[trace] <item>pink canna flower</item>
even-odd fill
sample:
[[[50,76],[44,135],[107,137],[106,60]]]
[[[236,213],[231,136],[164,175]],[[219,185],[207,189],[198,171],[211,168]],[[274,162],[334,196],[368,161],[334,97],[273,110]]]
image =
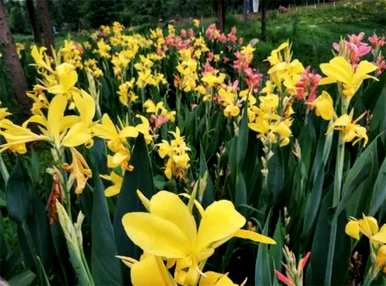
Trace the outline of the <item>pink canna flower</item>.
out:
[[[371,44],[374,49],[377,48],[381,48],[385,45],[386,41],[385,42],[385,37],[379,37],[375,34],[374,34],[368,38],[368,40]]]
[[[385,59],[383,55],[380,55],[377,59],[375,63],[376,64],[378,68],[377,67],[376,75],[379,76],[386,70],[386,63]]]
[[[237,30],[235,26],[234,25],[231,29],[230,33],[227,34],[227,41],[231,42],[235,44],[237,43]]]
[[[296,85],[296,97],[300,100],[307,100],[307,102],[313,102],[317,95],[317,88],[318,88],[321,77],[320,75],[311,71],[309,67],[303,72],[299,81]]]

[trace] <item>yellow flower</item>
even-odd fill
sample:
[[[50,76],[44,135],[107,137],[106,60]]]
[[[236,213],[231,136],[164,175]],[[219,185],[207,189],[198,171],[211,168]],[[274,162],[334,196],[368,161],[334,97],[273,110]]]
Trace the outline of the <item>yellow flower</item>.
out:
[[[146,144],[150,144],[153,140],[152,136],[150,133],[151,127],[150,129],[150,124],[146,117],[140,115],[135,116],[141,120],[141,123],[137,124],[135,127],[137,131],[143,135],[145,140]]]
[[[65,171],[70,173],[69,181],[71,184],[76,181],[76,185],[75,192],[77,194],[81,194],[83,191],[86,185],[87,181],[92,175],[92,173],[86,161],[82,155],[82,154],[78,152],[75,148],[70,148],[70,149],[72,156],[72,162],[69,166],[69,164],[65,164],[64,167]]]
[[[375,218],[371,216],[367,216],[363,215],[363,218],[359,219],[351,218],[349,222],[346,224],[345,231],[347,235],[358,240],[359,240],[361,234],[364,234],[367,238],[371,239],[376,235],[379,233],[379,229],[377,220]],[[375,237],[376,241],[379,236],[380,235],[376,236]],[[383,233],[386,229],[384,229],[380,232]]]
[[[166,268],[162,259],[153,255],[144,253],[141,257],[139,261],[129,257],[118,256],[122,261],[125,264],[132,270],[130,271],[131,277],[131,282],[133,286],[148,286],[152,285],[163,286],[177,286],[177,285]]]
[[[51,60],[47,54],[46,53],[47,48],[43,47],[38,48],[36,45],[33,45],[31,51],[31,55],[38,69],[45,69],[51,72],[52,72],[51,64]]]
[[[194,285],[199,281],[201,271],[207,259],[214,253],[215,249],[233,237],[238,237],[268,244],[275,244],[275,241],[268,237],[251,231],[241,229],[247,221],[241,214],[237,212],[232,202],[225,200],[217,201],[208,206],[205,210],[197,202],[201,217],[198,227],[188,206],[184,204],[178,195],[170,192],[160,191],[148,201],[142,194],[138,194],[150,213],[140,212],[127,213],[123,216],[122,223],[126,233],[130,239],[146,253],[173,261],[175,265],[175,279],[177,283],[185,285]]]
[[[386,272],[386,245],[384,245],[380,247],[377,252],[376,261],[375,261],[378,268],[382,269],[385,274]]]
[[[112,185],[105,189],[105,193],[104,191],[106,197],[111,197],[116,195],[120,193],[121,188],[123,180],[123,177],[113,171],[109,174],[111,175],[99,175],[104,179],[110,181],[114,185]]]
[[[327,91],[323,91],[321,95],[314,100],[310,105],[315,108],[315,114],[320,117],[321,117],[325,120],[330,120],[334,117],[335,113],[333,100]]]
[[[200,20],[198,19],[193,19],[192,24],[193,22],[193,26],[198,27],[200,26]]]
[[[67,63],[63,63],[56,67],[55,73],[56,79],[57,77],[57,82],[55,85],[47,87],[48,92],[52,93],[53,94],[68,94],[72,91],[74,90],[76,82],[77,82],[78,78],[78,76],[73,65]]]
[[[377,66],[367,61],[361,61],[355,69],[344,57],[338,56],[334,58],[328,63],[322,64],[321,63],[320,67],[322,71],[327,77],[322,79],[319,84],[341,83],[343,86],[343,94],[349,102],[361,85],[364,80],[370,78],[376,79],[375,77],[368,75],[377,69]]]
[[[200,286],[237,286],[237,284],[233,283],[231,279],[225,274],[223,274],[211,271],[208,271],[203,274],[200,280],[199,285]]]
[[[111,57],[109,51],[110,53],[111,48],[108,44],[107,45],[103,39],[100,39],[97,43],[97,48],[96,52],[99,56],[103,58],[108,59]]]
[[[90,145],[92,142],[91,128],[92,122],[95,112],[95,104],[90,95],[82,95],[74,96],[75,105],[81,115],[64,115],[68,101],[66,97],[62,95],[56,95],[49,104],[47,116],[40,114],[36,114],[31,117],[21,126],[16,125],[9,121],[0,122],[0,127],[2,130],[0,134],[3,135],[7,143],[1,145],[1,150],[10,149],[22,154],[26,152],[25,144],[31,142],[45,140],[58,147],[64,146],[67,147],[75,147],[84,144]],[[36,134],[28,128],[29,123],[38,123],[41,135]]]
[[[276,65],[282,62],[287,61],[291,58],[291,51],[289,42],[288,41],[283,43],[276,49],[272,50],[270,55],[267,59],[267,60],[270,64],[272,66]]]
[[[134,79],[131,79],[130,81],[123,83],[119,86],[119,89],[117,93],[119,96],[119,100],[121,103],[122,104],[126,106],[129,106],[129,104],[137,100],[138,96],[136,95],[132,89],[133,89],[134,85]]]
[[[178,179],[182,179],[186,172],[189,167],[189,163],[190,159],[188,153],[186,152],[190,150],[184,141],[184,138],[180,135],[180,131],[178,127],[177,127],[175,132],[168,132],[174,135],[174,139],[170,143],[164,139],[161,144],[157,144],[158,148],[158,152],[161,158],[167,157],[168,159],[165,165],[165,169],[164,173],[167,178],[170,179],[174,176]]]
[[[351,144],[355,145],[358,142],[363,139],[364,141],[364,145],[366,145],[368,141],[368,137],[366,132],[366,128],[355,123],[360,120],[363,115],[358,118],[354,121],[353,120],[353,114],[352,112],[349,114],[344,114],[335,120],[330,126],[328,132],[332,132],[332,130],[337,130],[341,132],[342,132],[344,142],[354,142]]]

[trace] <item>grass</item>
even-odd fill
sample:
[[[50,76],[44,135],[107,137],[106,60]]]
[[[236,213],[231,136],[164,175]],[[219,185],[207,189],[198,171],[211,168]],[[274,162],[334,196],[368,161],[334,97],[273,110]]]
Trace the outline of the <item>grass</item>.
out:
[[[290,8],[288,13],[284,14],[280,14],[276,11],[270,11],[267,24],[267,42],[259,42],[256,46],[256,61],[260,62],[268,56],[271,50],[287,39],[293,43],[293,50],[294,56],[298,58],[306,65],[317,67],[319,63],[328,61],[331,57],[331,44],[348,34],[364,32],[368,35],[375,33],[382,35],[386,35],[386,0],[353,0],[339,2],[335,5],[332,4],[319,6],[313,6],[294,8]],[[240,35],[244,37],[247,42],[254,38],[260,38],[260,22],[257,16],[253,16],[245,22],[241,16],[237,15],[228,16],[228,28],[235,25],[238,29]]]

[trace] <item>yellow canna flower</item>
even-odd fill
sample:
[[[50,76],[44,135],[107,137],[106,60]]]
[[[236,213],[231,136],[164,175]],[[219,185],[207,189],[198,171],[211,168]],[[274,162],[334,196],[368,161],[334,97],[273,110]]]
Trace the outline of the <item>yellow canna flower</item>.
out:
[[[198,27],[200,26],[200,20],[198,19],[194,19],[192,20],[193,26]]]
[[[346,234],[355,239],[359,240],[361,234],[363,234],[370,239],[374,238],[373,237],[379,233],[379,228],[377,220],[374,217],[370,216],[366,216],[364,214],[362,219],[358,219],[352,218],[350,220],[346,225],[345,230]],[[376,236],[375,239],[380,238],[382,238],[382,233],[384,231],[386,235],[386,228],[384,228],[384,230],[380,232],[381,234],[381,235]]]
[[[178,195],[165,191],[160,191],[148,201],[142,194],[138,194],[149,212],[138,212],[128,213],[123,216],[122,221],[125,231],[129,238],[146,253],[167,259],[175,264],[175,279],[177,283],[185,285],[195,285],[199,280],[201,271],[207,259],[213,254],[215,249],[233,237],[238,237],[268,244],[275,244],[274,240],[266,236],[250,231],[241,229],[247,221],[241,214],[237,212],[232,202],[225,200],[217,201],[208,206],[205,210],[199,205],[201,219],[198,227],[188,206],[184,204]]]
[[[364,145],[366,145],[368,141],[368,137],[367,135],[366,128],[355,123],[360,120],[363,115],[358,118],[354,121],[353,120],[353,114],[352,112],[349,114],[344,114],[335,120],[330,126],[328,131],[326,132],[332,132],[332,130],[337,130],[343,133],[343,141],[346,142],[353,142],[352,144],[354,145],[361,140],[364,140]]]
[[[174,135],[174,139],[169,142],[165,140],[162,141],[162,143],[157,144],[159,154],[161,158],[168,158],[165,165],[165,170],[164,172],[166,177],[170,180],[174,175],[178,179],[182,179],[186,173],[189,166],[190,159],[187,153],[190,149],[187,146],[184,140],[184,137],[181,136],[179,128],[177,127],[175,132],[168,132]]]
[[[31,51],[31,55],[38,69],[45,69],[48,71],[52,72],[51,64],[52,60],[50,58],[46,53],[46,49],[47,50],[45,47],[41,47],[39,48],[35,45],[33,45]]]
[[[92,173],[86,161],[82,155],[82,154],[78,152],[75,148],[70,148],[70,149],[72,156],[72,162],[70,165],[65,163],[64,168],[66,172],[70,173],[69,182],[72,184],[74,181],[76,184],[75,193],[80,195],[83,191],[86,185],[87,181],[92,175]]]
[[[161,258],[150,254],[145,253],[141,256],[139,261],[129,257],[118,256],[122,261],[125,264],[132,270],[130,271],[131,277],[131,282],[133,286],[147,286],[151,285],[164,286],[178,286],[166,268]]]
[[[375,77],[368,75],[376,70],[377,70],[377,66],[367,61],[361,61],[355,69],[344,57],[338,56],[334,58],[328,63],[322,64],[321,63],[320,67],[322,71],[327,77],[322,79],[319,84],[341,83],[343,86],[343,96],[347,98],[348,102],[353,97],[361,85],[364,80],[370,78],[377,80]]]
[[[233,283],[231,279],[225,274],[223,274],[211,271],[208,271],[203,274],[200,280],[199,285],[200,286],[237,286],[237,284]]]
[[[325,91],[323,91],[321,95],[316,98],[310,105],[315,108],[315,114],[320,117],[321,117],[325,120],[330,120],[334,117],[335,113],[333,100],[329,93]]]
[[[92,129],[95,136],[99,137],[108,141],[107,144],[108,148],[113,152],[119,152],[122,148],[126,142],[126,138],[135,138],[138,136],[138,132],[135,127],[131,126],[125,126],[121,129],[118,129],[114,124],[110,118],[108,114],[104,114],[101,119],[101,123],[95,125]]]
[[[378,268],[382,269],[385,274],[386,272],[386,245],[383,245],[378,249],[376,258],[375,262]]]
[[[48,93],[49,92],[53,94],[66,94],[64,95],[70,94],[71,91],[76,91],[78,90],[74,87],[78,79],[78,76],[74,66],[70,64],[66,63],[63,63],[56,67],[55,73],[54,73],[57,79],[57,83],[55,85],[51,86],[47,86]]]
[[[104,193],[106,197],[111,197],[116,195],[120,193],[121,188],[123,180],[123,177],[113,171],[109,174],[111,175],[100,175],[100,177],[111,182],[112,182],[113,185],[112,185],[107,188],[106,188]]]
[[[135,127],[137,131],[143,135],[145,140],[146,144],[150,144],[153,140],[152,136],[150,133],[151,127],[150,129],[150,124],[147,118],[141,115],[139,115],[135,116],[141,120],[141,123],[137,124]]]

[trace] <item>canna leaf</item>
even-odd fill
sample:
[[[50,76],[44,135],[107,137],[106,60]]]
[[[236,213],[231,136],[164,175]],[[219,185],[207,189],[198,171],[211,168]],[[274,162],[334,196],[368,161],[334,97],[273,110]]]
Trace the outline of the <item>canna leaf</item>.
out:
[[[140,257],[141,251],[127,236],[122,225],[122,218],[127,212],[144,211],[145,210],[136,193],[136,190],[140,190],[148,198],[152,196],[155,192],[153,181],[152,169],[146,145],[143,136],[141,135],[137,137],[133,152],[133,156],[131,162],[134,167],[133,171],[125,173],[121,191],[118,197],[116,208],[114,215],[114,231],[118,254],[121,256],[126,256],[138,259]],[[122,265],[124,281],[129,281],[127,266]]]

